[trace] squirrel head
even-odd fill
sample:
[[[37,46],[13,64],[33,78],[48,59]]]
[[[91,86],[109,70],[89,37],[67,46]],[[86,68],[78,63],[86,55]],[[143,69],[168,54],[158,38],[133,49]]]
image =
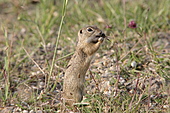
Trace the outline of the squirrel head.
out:
[[[78,36],[78,42],[77,47],[82,50],[86,53],[92,54],[96,52],[106,36],[100,29],[95,26],[89,26],[85,27],[80,30],[79,29]]]
[[[98,28],[95,26],[88,26],[86,27],[85,27],[80,30],[79,30],[78,34],[79,40],[78,38],[78,43],[82,43],[80,44],[85,43],[89,43],[96,44],[99,40],[100,39],[104,40],[105,36],[106,37],[104,33]]]

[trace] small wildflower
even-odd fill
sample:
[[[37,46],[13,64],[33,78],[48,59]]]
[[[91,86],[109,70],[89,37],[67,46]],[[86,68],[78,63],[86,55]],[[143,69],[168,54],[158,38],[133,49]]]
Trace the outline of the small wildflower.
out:
[[[106,25],[105,28],[110,29],[112,29],[112,25]]]
[[[128,27],[133,29],[137,28],[137,23],[136,25],[135,21],[130,21],[128,25]]]

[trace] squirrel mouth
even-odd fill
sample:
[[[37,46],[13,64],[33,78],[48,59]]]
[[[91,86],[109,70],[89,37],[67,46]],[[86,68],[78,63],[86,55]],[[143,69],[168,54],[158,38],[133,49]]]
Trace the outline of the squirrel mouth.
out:
[[[101,38],[100,37],[106,38],[105,37],[107,36],[105,34],[101,32],[100,34],[95,37]]]
[[[103,33],[99,33],[101,34],[95,36],[92,41],[92,43],[97,43],[99,38],[105,38],[107,36]]]

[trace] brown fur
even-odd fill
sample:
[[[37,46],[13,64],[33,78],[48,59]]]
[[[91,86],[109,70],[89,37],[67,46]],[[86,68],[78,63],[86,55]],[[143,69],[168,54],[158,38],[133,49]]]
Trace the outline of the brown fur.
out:
[[[88,69],[91,61],[94,55],[94,54],[99,48],[105,37],[105,34],[99,29],[95,26],[88,26],[82,29],[78,32],[78,36],[79,40],[77,45],[76,50],[69,63],[66,70],[65,75],[63,89],[63,96],[64,102],[65,102],[70,105],[71,105],[74,103],[79,102],[82,100],[83,96],[84,88],[85,76],[86,72]]]

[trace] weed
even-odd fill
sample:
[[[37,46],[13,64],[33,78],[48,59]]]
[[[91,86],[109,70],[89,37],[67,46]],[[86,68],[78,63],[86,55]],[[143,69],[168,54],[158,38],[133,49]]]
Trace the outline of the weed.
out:
[[[86,0],[74,0],[70,1],[66,0],[54,0],[50,2],[47,0],[40,0],[36,3],[28,1],[17,0],[13,1],[9,0],[1,0],[0,5],[1,9],[0,14],[0,23],[1,27],[0,34],[0,107],[12,106],[15,109],[19,108],[22,110],[51,112],[60,110],[61,99],[64,70],[68,62],[76,47],[77,35],[78,30],[84,26],[89,25],[96,25],[105,31],[110,41],[105,41],[98,52],[86,77],[86,93],[84,101],[89,103],[89,106],[77,106],[75,110],[89,113],[94,112],[98,113],[105,112],[135,112],[170,112],[169,106],[170,100],[169,96],[170,90],[168,86],[170,81],[169,40],[169,25],[170,17],[169,13],[170,5],[170,0],[149,0],[151,1],[141,0],[136,1],[132,0],[104,0],[94,0],[90,1]],[[22,94],[28,94],[23,99]],[[29,100],[25,98],[30,97]],[[70,112],[72,109],[68,109]]]

